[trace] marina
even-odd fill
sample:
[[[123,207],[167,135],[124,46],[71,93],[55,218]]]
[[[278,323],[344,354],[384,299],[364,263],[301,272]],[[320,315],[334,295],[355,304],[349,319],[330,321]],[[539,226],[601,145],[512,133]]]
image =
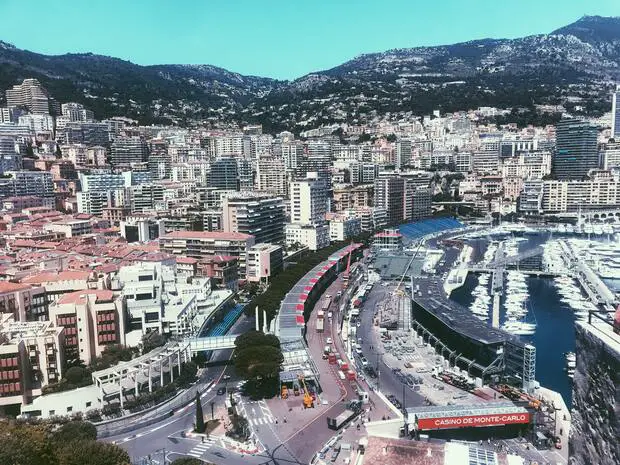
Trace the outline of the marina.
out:
[[[500,329],[532,343],[537,349],[537,378],[542,384],[560,392],[569,406],[571,401],[571,385],[574,372],[574,322],[588,318],[588,312],[608,308],[617,299],[615,287],[606,286],[606,282],[618,283],[616,272],[620,273],[620,245],[611,225],[582,226],[578,231],[574,225],[560,225],[554,228],[538,229],[519,226],[517,233],[513,228],[505,226],[481,233],[477,232],[464,235],[465,243],[474,250],[469,253],[468,274],[462,278],[462,284],[451,292],[450,297],[468,308],[474,316],[492,326],[490,316],[495,286],[491,277],[501,272],[502,283],[499,311]],[[500,268],[500,258],[521,255],[528,259],[507,264],[510,269]],[[537,255],[524,253],[539,248]]]

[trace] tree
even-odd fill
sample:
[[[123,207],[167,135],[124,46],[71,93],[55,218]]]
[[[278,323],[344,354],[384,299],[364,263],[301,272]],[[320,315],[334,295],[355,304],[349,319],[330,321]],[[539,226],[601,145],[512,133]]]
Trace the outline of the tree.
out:
[[[92,423],[84,421],[70,421],[62,426],[53,433],[53,441],[58,444],[63,444],[71,441],[80,440],[96,440],[97,436],[97,429]]]
[[[159,347],[163,346],[166,342],[166,338],[157,331],[150,331],[152,332],[145,333],[142,338],[142,353],[145,354]]]
[[[126,451],[113,444],[89,440],[70,441],[59,447],[57,451],[58,465],[130,465],[130,458]]]
[[[172,465],[204,465],[204,461],[194,458],[185,457],[174,460],[171,464]]]
[[[278,338],[273,335],[267,335],[258,331],[250,331],[236,338],[235,345],[236,349],[233,358],[237,374],[247,381],[246,390],[251,397],[260,397],[274,393],[277,383],[281,365],[283,361],[283,357]]]
[[[73,366],[68,369],[65,373],[64,378],[70,383],[76,385],[80,384],[86,379],[90,378],[90,372],[86,369],[82,367],[78,366]]]
[[[59,463],[54,452],[53,446],[48,439],[48,429],[43,425],[30,425],[23,423],[0,421],[0,464],[21,465],[56,465]]]
[[[195,431],[202,434],[205,430],[205,425],[203,413],[200,396],[198,392],[196,392],[196,418]]]

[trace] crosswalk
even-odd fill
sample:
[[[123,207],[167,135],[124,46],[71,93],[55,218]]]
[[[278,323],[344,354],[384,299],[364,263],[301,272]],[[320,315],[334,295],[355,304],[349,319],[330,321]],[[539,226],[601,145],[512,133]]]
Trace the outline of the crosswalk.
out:
[[[200,443],[195,446],[190,450],[188,454],[194,457],[199,458],[212,446],[213,446],[215,441],[213,439],[209,438],[210,439],[205,439],[204,443]]]
[[[263,417],[255,418],[251,418],[250,421],[254,426],[262,425],[270,423],[274,423],[273,417],[269,416],[265,416]]]

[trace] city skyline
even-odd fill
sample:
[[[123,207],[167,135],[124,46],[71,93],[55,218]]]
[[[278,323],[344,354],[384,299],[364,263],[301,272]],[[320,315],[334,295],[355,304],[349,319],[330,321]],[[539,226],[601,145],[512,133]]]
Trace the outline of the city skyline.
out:
[[[250,2],[240,1],[234,8],[219,2],[200,5],[185,2],[185,8],[167,6],[164,2],[156,2],[157,6],[145,11],[140,5],[123,5],[113,2],[83,5],[76,3],[71,8],[45,11],[50,24],[58,24],[62,21],[71,23],[74,33],[50,35],[46,28],[31,30],[25,35],[22,23],[10,19],[23,16],[37,6],[9,0],[0,5],[1,40],[32,51],[45,54],[92,53],[117,57],[142,65],[179,63],[184,64],[207,64],[244,74],[283,79],[294,79],[313,72],[329,69],[362,54],[401,48],[442,45],[486,38],[513,38],[546,33],[573,22],[583,15],[619,16],[620,8],[613,0],[599,1],[595,7],[584,1],[572,2],[557,9],[558,2],[540,4],[529,0],[515,5],[500,6],[487,2],[478,2],[486,14],[479,14],[479,9],[450,0],[441,10],[428,6],[412,5],[399,0],[380,6],[367,1],[353,9],[346,5],[331,5],[325,2],[293,7],[281,1],[272,2],[268,9]],[[536,12],[525,21],[515,21],[507,25],[503,18],[518,17],[529,11]],[[92,28],[91,19],[95,18],[107,27]],[[125,14],[117,15],[120,7]]]

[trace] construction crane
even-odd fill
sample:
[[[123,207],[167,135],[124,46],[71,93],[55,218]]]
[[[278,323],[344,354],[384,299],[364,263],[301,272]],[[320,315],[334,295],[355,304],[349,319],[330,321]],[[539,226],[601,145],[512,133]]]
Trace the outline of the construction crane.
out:
[[[312,408],[313,406],[313,401],[314,403],[312,396],[308,391],[303,375],[299,375],[298,378],[304,390],[303,404],[305,408]]]
[[[411,259],[408,263],[403,273],[395,290],[395,294],[399,297],[404,297],[405,293],[401,288],[404,278],[406,277],[410,267],[417,256],[420,248],[422,244],[422,242],[420,242],[416,250]]]

